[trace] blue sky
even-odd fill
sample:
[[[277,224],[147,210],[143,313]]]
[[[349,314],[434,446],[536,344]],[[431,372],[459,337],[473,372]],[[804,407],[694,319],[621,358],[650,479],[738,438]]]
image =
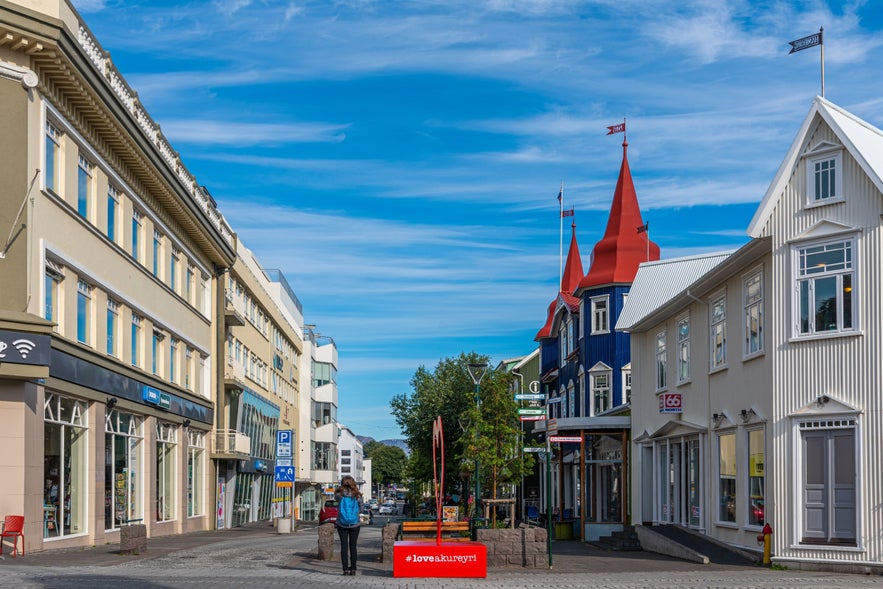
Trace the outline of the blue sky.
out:
[[[820,87],[819,47],[788,55],[788,42],[825,28],[826,98],[878,126],[883,126],[883,16],[874,2],[766,2],[695,0],[412,0],[277,1],[273,0],[72,0],[76,8],[196,178],[209,189],[229,223],[266,268],[281,268],[303,303],[306,321],[339,344],[339,420],[358,434],[381,439],[400,436],[387,404],[393,395],[410,391],[409,380],[417,368],[472,349],[497,361],[529,353],[557,289],[559,269],[558,189],[563,181],[565,208],[575,207],[578,238],[586,270],[593,245],[603,234],[621,159],[622,135],[606,136],[606,127],[627,118],[630,165],[643,215],[664,258],[735,248],[747,241],[746,227]]]

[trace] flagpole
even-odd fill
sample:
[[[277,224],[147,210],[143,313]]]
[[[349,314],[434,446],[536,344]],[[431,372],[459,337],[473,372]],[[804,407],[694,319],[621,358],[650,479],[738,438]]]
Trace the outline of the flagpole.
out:
[[[819,31],[820,39],[821,79],[821,97],[824,98],[825,96],[825,81],[824,58],[824,48],[823,31],[823,27],[820,27],[820,33]]]
[[[559,199],[559,218],[560,226],[559,249],[559,291],[563,286],[563,187],[564,185],[562,180],[560,187],[558,201]]]

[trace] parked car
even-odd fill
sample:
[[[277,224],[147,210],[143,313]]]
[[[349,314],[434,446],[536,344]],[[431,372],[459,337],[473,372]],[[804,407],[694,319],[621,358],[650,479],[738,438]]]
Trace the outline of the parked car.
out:
[[[367,501],[366,504],[370,509],[373,512],[377,512],[379,509],[379,503],[377,499],[372,498]]]
[[[330,499],[325,501],[325,502],[319,513],[319,524],[328,523],[335,523],[339,512],[339,504],[337,500]]]
[[[379,509],[379,514],[384,515],[392,515],[397,513],[397,507],[393,504],[386,503],[381,505]]]

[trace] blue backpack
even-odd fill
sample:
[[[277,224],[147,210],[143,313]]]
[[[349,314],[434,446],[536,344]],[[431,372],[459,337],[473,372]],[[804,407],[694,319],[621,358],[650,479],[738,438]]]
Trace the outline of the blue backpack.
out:
[[[339,506],[339,511],[337,519],[337,524],[344,526],[353,526],[359,524],[359,507],[358,502],[355,497],[344,495],[341,499]]]

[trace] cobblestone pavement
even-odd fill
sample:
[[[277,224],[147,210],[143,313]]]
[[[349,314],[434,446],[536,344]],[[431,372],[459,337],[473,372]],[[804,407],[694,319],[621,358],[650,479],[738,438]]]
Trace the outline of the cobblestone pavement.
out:
[[[317,536],[315,526],[302,525],[290,535],[277,535],[270,526],[260,525],[235,530],[150,539],[147,553],[133,556],[118,555],[114,546],[48,551],[12,559],[5,554],[0,564],[0,587],[27,589],[161,589],[170,588],[203,589],[246,588],[250,589],[279,588],[368,587],[410,589],[438,589],[503,588],[509,589],[580,588],[636,589],[765,588],[821,589],[883,587],[883,577],[745,567],[689,563],[649,553],[606,553],[579,542],[554,542],[552,568],[531,569],[515,568],[489,568],[487,579],[394,579],[390,563],[377,562],[380,549],[380,526],[364,527],[360,536],[359,574],[354,577],[342,576],[339,561],[319,561],[316,557]]]

